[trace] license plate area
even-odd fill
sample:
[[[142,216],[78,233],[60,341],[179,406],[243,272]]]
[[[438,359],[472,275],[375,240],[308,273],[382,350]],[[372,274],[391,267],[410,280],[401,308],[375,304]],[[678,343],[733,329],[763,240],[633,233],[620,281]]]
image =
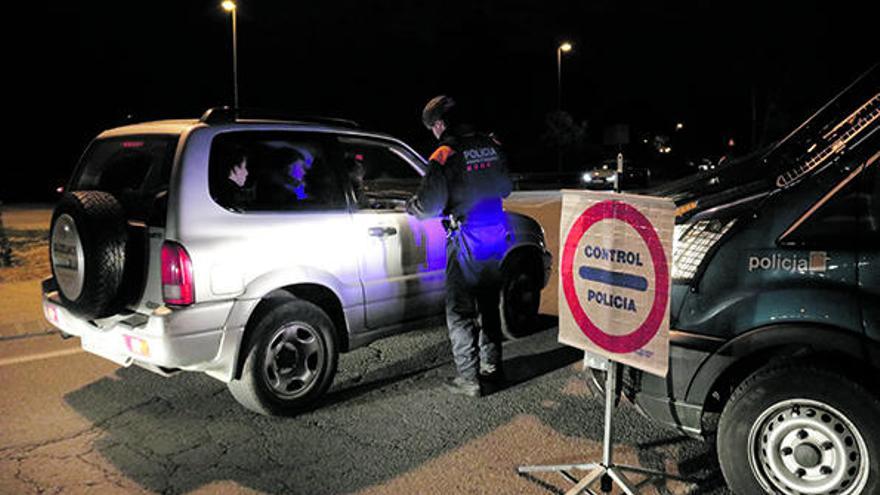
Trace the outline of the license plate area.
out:
[[[118,335],[90,335],[86,334],[81,336],[81,346],[86,351],[104,358],[123,366],[129,366],[133,359],[122,351],[123,347],[122,337]]]

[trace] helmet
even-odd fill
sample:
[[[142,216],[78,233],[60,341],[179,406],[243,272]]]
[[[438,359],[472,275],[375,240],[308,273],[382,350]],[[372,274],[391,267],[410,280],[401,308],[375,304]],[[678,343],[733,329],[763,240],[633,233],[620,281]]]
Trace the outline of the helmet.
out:
[[[429,129],[431,129],[434,123],[439,120],[444,119],[444,116],[452,110],[455,106],[455,102],[451,97],[444,95],[439,95],[428,101],[422,112],[422,120],[424,125]]]

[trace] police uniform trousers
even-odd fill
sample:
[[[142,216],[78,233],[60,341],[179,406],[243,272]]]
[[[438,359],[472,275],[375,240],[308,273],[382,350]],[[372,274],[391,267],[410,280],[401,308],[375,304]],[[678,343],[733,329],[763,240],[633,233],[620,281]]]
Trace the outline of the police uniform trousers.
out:
[[[447,241],[446,288],[446,318],[454,360],[459,376],[469,380],[477,380],[481,362],[484,366],[501,365],[502,338],[499,305],[501,283],[500,262],[504,252],[505,227],[498,225],[475,227],[465,224],[451,234]]]

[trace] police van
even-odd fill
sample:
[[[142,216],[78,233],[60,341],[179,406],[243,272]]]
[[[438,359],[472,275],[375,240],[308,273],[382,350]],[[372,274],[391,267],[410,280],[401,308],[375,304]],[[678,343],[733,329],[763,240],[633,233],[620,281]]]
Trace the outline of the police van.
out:
[[[624,371],[623,391],[646,415],[696,436],[716,437],[721,469],[730,487],[738,494],[766,493],[855,495],[880,493],[880,262],[880,82],[876,65],[819,109],[809,119],[763,153],[669,185],[654,193],[674,198],[677,206],[672,275],[670,369],[666,379],[628,368]]]

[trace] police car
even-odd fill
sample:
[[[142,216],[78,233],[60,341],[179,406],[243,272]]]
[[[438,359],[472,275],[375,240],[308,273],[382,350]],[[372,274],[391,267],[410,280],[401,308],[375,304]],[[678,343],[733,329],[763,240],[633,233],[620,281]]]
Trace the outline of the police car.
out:
[[[608,190],[613,189],[618,182],[621,189],[626,189],[643,188],[648,186],[650,182],[650,170],[633,164],[628,161],[625,162],[623,173],[618,176],[616,159],[608,159],[591,169],[584,172],[581,177],[581,181],[584,187],[588,189],[604,189]]]
[[[666,379],[626,368],[623,391],[645,414],[694,435],[717,436],[717,451],[724,476],[735,493],[746,495],[761,493],[851,495],[880,493],[880,273],[880,84],[876,65],[763,155],[742,161],[733,161],[654,192],[674,199],[678,207],[673,257],[670,370]]]

